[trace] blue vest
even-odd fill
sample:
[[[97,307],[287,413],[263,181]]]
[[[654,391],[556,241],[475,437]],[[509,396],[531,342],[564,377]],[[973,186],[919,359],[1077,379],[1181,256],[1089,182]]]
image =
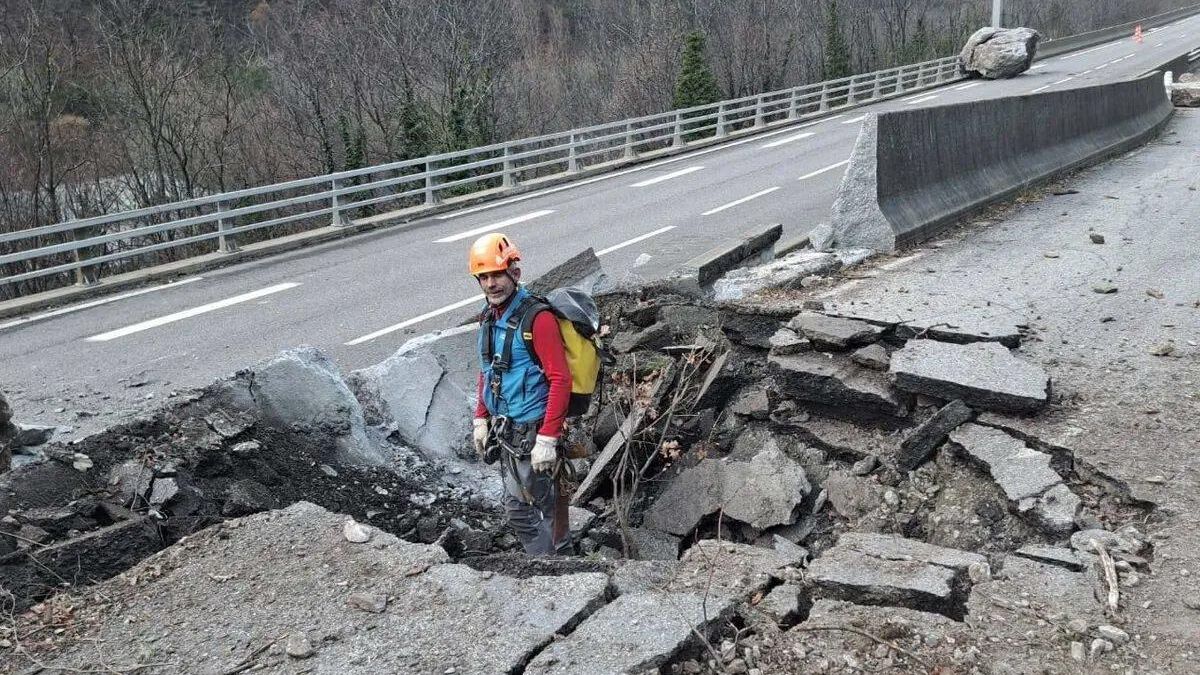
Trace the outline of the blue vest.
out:
[[[492,353],[498,356],[502,354],[510,320],[522,304],[531,296],[523,287],[519,287],[502,316],[492,324],[490,332],[481,327],[479,334],[478,349],[484,381],[483,401],[490,415],[507,415],[513,422],[522,424],[535,421],[544,417],[549,395],[549,385],[541,368],[534,364],[530,355],[531,346],[527,345],[518,327],[512,330],[513,340],[511,362],[507,371],[501,374],[500,397],[494,394],[492,388],[492,363],[484,362],[484,339],[492,340]],[[485,311],[492,312],[490,305]]]

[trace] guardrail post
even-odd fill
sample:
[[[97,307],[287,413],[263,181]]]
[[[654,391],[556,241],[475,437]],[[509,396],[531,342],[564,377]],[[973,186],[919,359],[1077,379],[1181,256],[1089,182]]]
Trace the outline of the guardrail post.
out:
[[[81,286],[90,286],[98,283],[98,279],[87,273],[87,267],[81,265],[75,269],[76,285]],[[77,263],[79,263],[86,259],[79,247],[72,251],[73,260]],[[79,241],[79,231],[76,230],[72,232],[74,241]]]
[[[829,99],[828,84],[822,83],[821,95],[819,105],[819,112],[824,112],[829,110]]]
[[[434,170],[436,162],[431,161],[427,161],[425,165],[425,205],[430,206],[440,204],[440,199],[437,193],[437,187],[435,177],[430,173]]]
[[[682,113],[676,113],[674,131],[672,141],[672,147],[683,147],[685,143],[683,136],[683,118]]]
[[[871,100],[878,100],[881,96],[881,88],[882,74],[877,72],[874,78],[874,82],[871,96]]]
[[[799,108],[799,101],[798,90],[793,89],[790,93],[787,117],[789,121],[797,119],[799,115],[798,106]]]
[[[632,122],[628,122],[626,125],[626,132],[624,144],[624,151],[623,155],[625,159],[630,160],[638,158],[638,153],[635,147],[635,136]]]
[[[759,95],[756,99],[755,109],[754,128],[762,128],[765,124],[765,116],[763,96]]]
[[[854,105],[857,101],[855,94],[856,77],[852,75],[847,86],[847,105]]]
[[[511,146],[505,146],[503,152],[502,187],[507,188],[511,188],[516,186],[518,181],[515,170],[514,164],[511,158],[513,153]]]
[[[339,195],[335,193],[340,187],[340,180],[334,179],[331,184],[332,188],[335,192],[331,199],[331,225],[334,227],[345,227],[348,223],[340,208],[340,200]]]
[[[905,90],[904,81],[905,67],[901,67],[896,70],[895,81],[894,94],[902,94]]]
[[[715,131],[715,136],[719,138],[727,136],[727,129],[726,112],[724,103],[718,104],[717,117]]]
[[[221,233],[218,238],[218,252],[227,254],[237,252],[238,248],[235,235],[223,233],[232,228],[232,224],[221,214],[228,210],[227,204],[223,201],[219,201],[216,206],[216,211],[218,215],[217,226],[218,232]]]
[[[577,136],[573,133],[569,136],[568,160],[567,173],[577,173],[579,170],[576,145],[577,141]]]

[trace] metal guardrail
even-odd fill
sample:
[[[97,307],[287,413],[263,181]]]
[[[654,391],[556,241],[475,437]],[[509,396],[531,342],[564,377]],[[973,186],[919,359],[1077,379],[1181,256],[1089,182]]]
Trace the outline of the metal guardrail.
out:
[[[387,204],[400,208],[436,207],[445,196],[492,190],[513,190],[526,181],[565,178],[587,169],[606,168],[680,150],[698,142],[711,142],[908,94],[960,79],[955,56],[658,114],[464,150],[213,195],[156,206],[0,234],[0,268],[8,268],[0,280],[0,288],[43,277],[60,276],[56,285],[92,284],[107,276],[153,267],[163,261],[148,259],[148,254],[172,249],[174,260],[238,251],[237,236],[252,233],[260,241],[320,228],[349,226],[354,212]],[[1070,43],[1076,49],[1089,40],[1102,41],[1122,26],[1046,43],[1049,48]],[[1199,4],[1142,21],[1164,23],[1200,11]]]
[[[180,201],[162,205],[0,234],[0,246],[18,250],[0,254],[0,265],[24,264],[27,269],[0,276],[0,284],[13,284],[41,277],[63,274],[62,285],[70,285],[72,271],[78,284],[96,283],[101,277],[157,265],[137,258],[159,251],[187,247],[187,257],[237,251],[237,235],[308,221],[312,227],[346,227],[353,211],[383,204],[433,207],[446,195],[488,189],[514,189],[526,180],[568,176],[597,165],[615,166],[649,155],[675,151],[701,140],[708,142],[908,94],[958,79],[957,56],[940,59],[632,119],[469,149]]]

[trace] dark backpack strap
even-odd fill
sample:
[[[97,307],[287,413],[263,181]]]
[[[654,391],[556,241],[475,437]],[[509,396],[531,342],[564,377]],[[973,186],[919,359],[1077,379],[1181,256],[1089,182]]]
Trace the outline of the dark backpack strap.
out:
[[[482,315],[481,313],[479,334],[480,340],[480,353],[483,364],[490,364],[492,360],[494,347],[492,336],[492,330],[494,326],[494,319],[489,311],[485,311]]]
[[[542,365],[532,345],[533,337],[533,324],[539,311],[551,310],[551,307],[536,296],[531,296],[524,306],[518,309],[514,316],[519,322],[518,326],[521,337],[529,347],[527,351],[535,367],[541,369]]]

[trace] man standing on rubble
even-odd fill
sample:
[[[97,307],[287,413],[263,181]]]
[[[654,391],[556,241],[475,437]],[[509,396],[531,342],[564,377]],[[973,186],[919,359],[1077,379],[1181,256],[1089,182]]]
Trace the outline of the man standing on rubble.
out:
[[[469,270],[485,294],[487,305],[481,316],[478,346],[481,366],[473,434],[474,448],[484,462],[499,461],[505,490],[505,508],[508,521],[529,555],[549,555],[557,553],[569,545],[566,495],[560,494],[558,442],[571,395],[571,377],[557,318],[549,311],[536,311],[528,332],[521,331],[524,315],[535,303],[530,293],[520,285],[519,250],[504,234],[490,233],[476,240],[469,251]]]

